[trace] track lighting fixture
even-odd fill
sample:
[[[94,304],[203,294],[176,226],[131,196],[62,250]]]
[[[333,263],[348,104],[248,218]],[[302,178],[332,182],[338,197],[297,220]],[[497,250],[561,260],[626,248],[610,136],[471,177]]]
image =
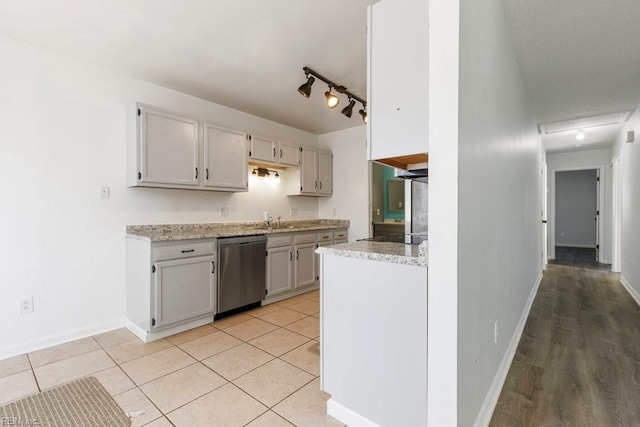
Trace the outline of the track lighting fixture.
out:
[[[333,88],[337,93],[347,95],[350,103],[341,111],[344,116],[351,118],[356,100],[362,104],[362,108],[358,111],[364,123],[367,123],[366,102],[361,98],[347,90],[347,88],[341,85],[338,85],[314,71],[308,67],[303,67],[307,81],[298,88],[299,93],[306,98],[309,98],[311,91],[311,87],[316,78],[322,81],[328,85],[329,90],[325,92],[325,95],[328,108],[332,109],[338,106],[340,102],[339,97],[332,92]]]
[[[332,86],[330,84],[329,89],[329,91],[325,92],[325,94],[327,105],[328,108],[332,109],[338,106],[340,102],[339,98],[335,95],[331,93]]]
[[[341,113],[347,117],[351,118],[350,117],[352,116],[353,108],[355,105],[355,100],[353,100],[350,96],[349,98],[349,103],[346,107],[342,109]]]

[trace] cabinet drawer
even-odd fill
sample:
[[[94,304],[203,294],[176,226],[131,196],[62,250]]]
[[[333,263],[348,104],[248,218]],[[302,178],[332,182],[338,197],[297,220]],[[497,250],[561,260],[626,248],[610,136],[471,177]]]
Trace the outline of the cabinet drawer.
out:
[[[318,242],[329,241],[333,240],[333,232],[328,230],[324,231],[322,231],[318,233]]]
[[[334,241],[334,244],[338,245],[336,244],[348,243],[348,240],[346,239],[338,239]]]
[[[315,243],[317,238],[317,234],[315,233],[309,233],[305,234],[301,234],[295,235],[295,242],[296,244],[305,243]]]
[[[286,236],[280,236],[268,237],[267,244],[267,248],[277,247],[290,246],[292,243],[292,238],[291,234]]]
[[[347,230],[339,230],[333,232],[333,239],[336,240],[340,240],[347,239]]]
[[[176,259],[211,254],[215,254],[215,242],[208,242],[204,243],[196,243],[165,246],[155,248],[153,252],[154,261],[157,261],[169,259]]]

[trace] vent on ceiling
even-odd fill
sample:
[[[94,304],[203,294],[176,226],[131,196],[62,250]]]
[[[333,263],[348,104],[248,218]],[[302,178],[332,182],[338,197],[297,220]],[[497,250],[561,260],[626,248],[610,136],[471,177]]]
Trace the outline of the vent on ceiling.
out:
[[[564,121],[542,124],[538,126],[540,134],[545,135],[582,129],[608,125],[624,123],[628,120],[631,115],[632,111],[624,111],[626,112],[615,113],[583,118]]]

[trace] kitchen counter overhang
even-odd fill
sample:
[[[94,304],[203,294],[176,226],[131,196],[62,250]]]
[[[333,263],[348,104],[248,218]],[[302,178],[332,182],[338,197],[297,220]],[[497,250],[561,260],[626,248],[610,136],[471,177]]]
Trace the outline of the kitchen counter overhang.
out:
[[[351,243],[346,243],[330,246],[317,248],[316,253],[324,255],[331,255],[400,264],[427,267],[428,241],[423,242],[419,245],[415,245],[393,242],[359,241]]]

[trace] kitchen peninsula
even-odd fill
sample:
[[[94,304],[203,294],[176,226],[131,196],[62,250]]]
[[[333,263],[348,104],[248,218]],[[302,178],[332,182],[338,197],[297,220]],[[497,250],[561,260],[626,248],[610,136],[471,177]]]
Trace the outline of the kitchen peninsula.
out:
[[[427,425],[427,240],[418,245],[390,242],[360,241],[317,249],[321,259],[321,371],[322,389],[332,395],[327,404],[327,413],[349,426],[408,426]]]

